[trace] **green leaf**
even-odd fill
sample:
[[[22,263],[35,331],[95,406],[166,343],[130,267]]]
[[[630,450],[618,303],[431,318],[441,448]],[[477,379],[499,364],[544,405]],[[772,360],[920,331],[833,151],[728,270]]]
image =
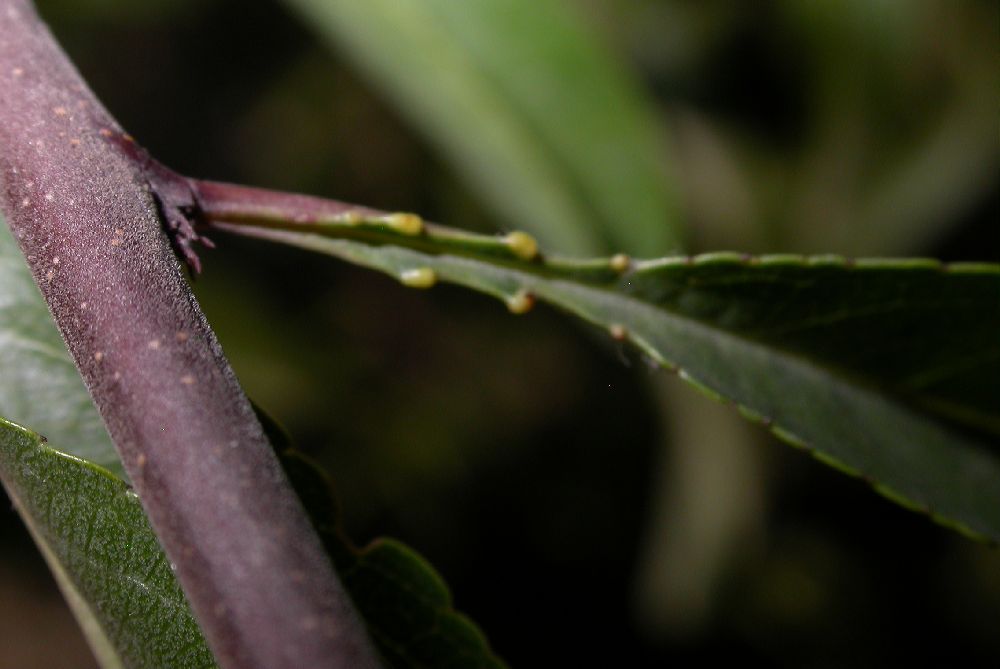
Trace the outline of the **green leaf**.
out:
[[[484,635],[474,623],[453,608],[451,595],[443,579],[423,557],[402,543],[388,538],[379,538],[359,550],[343,533],[341,512],[331,482],[314,462],[296,449],[286,432],[270,415],[255,406],[257,414],[311,520],[346,587],[363,618],[370,634],[383,657],[393,669],[503,669],[506,665],[493,654]]]
[[[0,479],[43,553],[103,667],[211,667],[216,666],[136,496],[125,483],[106,470],[48,447],[41,436],[0,418]],[[390,666],[401,669],[504,668],[505,664],[493,655],[480,629],[452,608],[451,597],[442,579],[422,557],[401,543],[383,538],[357,550],[341,532],[339,510],[327,480],[313,464],[275,438],[285,467],[375,641]],[[272,422],[268,434],[277,434]]]
[[[603,260],[569,261],[525,252],[521,239],[480,237],[428,225],[419,234],[399,235],[386,227],[386,218],[359,219],[349,216],[304,224],[264,220],[214,224],[216,228],[323,252],[388,273],[409,285],[427,287],[437,280],[464,285],[501,298],[513,312],[525,312],[535,300],[545,301],[606,329],[616,339],[631,341],[651,358],[714,397],[733,404],[741,413],[825,462],[867,480],[882,494],[968,533],[1000,541],[1000,323],[1000,266],[983,264],[944,265],[932,260],[848,260],[840,257],[752,256],[729,253],[634,262],[623,256]]]
[[[0,416],[34,426],[44,437],[0,418],[0,478],[32,534],[103,667],[209,667],[215,665],[139,503],[124,481],[124,472],[109,437],[16,244],[5,223],[0,218]],[[61,445],[62,453],[43,444],[48,438]]]
[[[196,668],[216,666],[137,498],[123,481],[107,470],[49,448],[41,436],[0,418],[0,479],[35,539],[103,667]]]
[[[398,110],[428,135],[489,204],[512,224],[525,225],[547,243],[571,253],[592,254],[611,248],[661,254],[677,250],[680,240],[678,208],[665,163],[666,138],[660,134],[654,112],[633,79],[566,6],[554,0],[371,0],[364,2],[330,2],[326,0],[288,0],[308,17],[315,28],[347,52],[394,101]]]
[[[55,325],[17,245],[2,218],[0,218],[0,416],[35,429],[53,442],[70,448],[70,453],[106,468],[124,478],[124,472],[110,439]]]
[[[0,409],[42,423],[65,444],[71,444],[77,432],[91,441],[62,453],[44,444],[45,438],[0,418],[0,479],[23,517],[103,667],[207,667],[215,665],[137,499],[117,474],[77,457],[88,454],[121,468],[95,409],[69,357],[19,251],[4,224],[0,229]],[[452,608],[450,595],[440,577],[418,554],[392,539],[381,539],[358,551],[339,531],[339,515],[326,479],[300,456],[290,451],[281,458],[383,655],[393,667],[431,669],[505,666],[492,653],[478,628]],[[265,414],[259,415],[278,451],[288,448],[287,438]]]
[[[503,669],[506,665],[493,654],[485,637],[476,625],[453,608],[451,595],[443,580],[424,558],[401,542],[384,538],[378,539],[361,549],[356,548],[341,532],[339,510],[329,482],[312,462],[292,449],[284,448],[280,453],[284,467],[310,515],[345,585],[363,617],[370,634],[389,666],[399,669]]]

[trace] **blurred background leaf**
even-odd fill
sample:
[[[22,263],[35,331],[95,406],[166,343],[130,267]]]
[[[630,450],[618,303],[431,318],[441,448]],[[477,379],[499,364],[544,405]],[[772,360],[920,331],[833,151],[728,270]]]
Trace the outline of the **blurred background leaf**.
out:
[[[558,0],[470,0],[466,2],[374,0],[364,3],[293,0],[312,25],[360,65],[413,124],[431,139],[508,226],[528,228],[550,247],[578,255],[592,255],[614,245],[623,251],[663,255],[678,249],[681,231],[676,195],[665,169],[665,136],[639,86],[619,61],[605,51],[598,36]]]
[[[732,453],[734,438],[721,421],[732,413],[694,395],[681,413],[710,412],[704,420],[662,424],[645,362],[545,309],[514,320],[496,302],[445,288],[426,294],[400,290],[396,283],[300,254],[226,240],[226,248],[209,256],[197,293],[248,391],[334,472],[354,538],[390,533],[419,548],[452,584],[457,606],[482,624],[495,648],[511,665],[619,662],[625,647],[634,667],[733,659],[789,664],[850,662],[859,666],[941,657],[971,663],[1000,653],[993,623],[1000,615],[1000,557],[877,498],[862,486],[752,432],[758,447]],[[674,180],[667,206],[681,208],[689,249],[936,255],[948,260],[1000,259],[996,103],[999,8],[993,2],[935,0],[817,3],[644,0],[566,0],[554,11],[574,16],[572,32],[598,36],[599,47],[654,105],[652,139]],[[275,3],[82,1],[42,0],[38,4],[82,71],[123,124],[167,164],[193,175],[320,194],[482,230],[529,225],[498,208],[439,147],[383,89],[369,86],[344,40],[333,55],[315,37],[322,28]],[[684,518],[699,530],[714,523],[724,493],[739,514],[725,521],[713,559],[666,569],[659,518]],[[703,446],[682,456],[720,492],[692,498],[655,467],[678,460],[658,447],[667,436]],[[7,583],[42,582],[30,545],[13,516],[3,520],[4,566],[21,575]],[[652,587],[665,574],[690,578],[712,561],[722,576],[666,613]],[[36,629],[21,624],[7,637],[46,651]],[[665,480],[664,498],[652,508],[651,480]],[[462,142],[479,147],[478,129],[469,127]],[[635,607],[636,596],[661,607]],[[607,244],[603,231],[586,243]],[[578,639],[602,640],[581,649]]]

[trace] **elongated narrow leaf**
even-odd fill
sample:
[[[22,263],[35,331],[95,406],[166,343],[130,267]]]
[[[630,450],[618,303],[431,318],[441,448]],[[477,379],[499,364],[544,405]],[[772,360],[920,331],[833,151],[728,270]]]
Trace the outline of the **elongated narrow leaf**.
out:
[[[543,300],[607,329],[611,337],[631,341],[654,360],[763,425],[788,442],[806,448],[822,460],[866,480],[888,497],[973,534],[1000,541],[1000,267],[980,264],[943,265],[933,260],[847,260],[839,257],[749,256],[727,253],[634,262],[625,257],[581,262],[542,258],[523,237],[482,238],[427,225],[417,234],[403,235],[386,228],[383,219],[335,218],[325,222],[285,224],[260,220],[261,227],[217,223],[220,229],[308,248],[389,273],[409,285],[426,287],[438,280],[460,284],[502,298],[514,312],[525,312],[535,300]]]
[[[497,212],[528,227],[546,242],[572,253],[598,253],[609,247],[666,253],[677,249],[680,237],[676,203],[664,162],[665,138],[658,136],[654,114],[636,84],[567,8],[555,0],[372,0],[366,1],[288,0],[303,11],[313,25],[356,60],[419,128],[428,134]]]
[[[111,442],[21,254],[5,223],[0,217],[0,416],[35,429],[53,442],[69,448],[72,454],[104,467],[123,477],[124,472]]]
[[[40,436],[0,418],[0,479],[35,539],[104,667],[193,668],[212,667],[216,665],[137,499],[124,482],[106,470],[49,448]]]

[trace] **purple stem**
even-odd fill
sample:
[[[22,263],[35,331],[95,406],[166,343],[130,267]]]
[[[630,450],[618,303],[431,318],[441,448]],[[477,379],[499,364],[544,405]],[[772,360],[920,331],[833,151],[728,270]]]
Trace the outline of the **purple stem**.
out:
[[[226,183],[189,179],[188,184],[194,197],[203,222],[211,229],[211,224],[217,222],[237,222],[258,219],[281,221],[287,223],[313,223],[320,219],[352,212],[367,216],[384,215],[383,211],[329,199]]]
[[[191,196],[187,181],[155,166],[116,123],[89,90],[27,0],[0,0],[0,205],[110,433],[126,469],[220,665],[227,668],[379,667],[365,632],[230,367],[182,275],[162,225],[174,229],[184,217],[177,211]]]

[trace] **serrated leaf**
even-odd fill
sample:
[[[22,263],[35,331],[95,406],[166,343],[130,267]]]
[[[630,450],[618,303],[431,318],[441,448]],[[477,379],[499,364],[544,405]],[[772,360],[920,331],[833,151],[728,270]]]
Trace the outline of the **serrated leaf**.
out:
[[[106,470],[50,448],[40,436],[0,418],[0,478],[50,566],[103,667],[203,668],[216,666],[182,592],[136,497],[122,480]]]
[[[4,225],[0,225],[0,345],[0,409],[16,411],[49,427],[49,433],[69,444],[77,432],[90,440],[84,446],[56,451],[45,444],[45,438],[0,418],[0,478],[45,557],[103,667],[209,667],[215,665],[137,499],[117,473],[79,458],[87,454],[121,467],[105,431],[13,239]],[[452,608],[450,593],[432,567],[411,549],[391,539],[380,539],[359,551],[341,534],[335,504],[326,480],[308,463],[293,454],[284,454],[282,459],[381,652],[393,667],[431,669],[503,667],[476,626]],[[261,418],[277,448],[287,448],[287,440],[264,414]]]
[[[847,260],[839,257],[749,256],[727,253],[636,262],[623,257],[583,262],[517,256],[509,238],[477,237],[429,225],[418,235],[401,235],[385,230],[383,219],[341,221],[335,217],[324,222],[283,224],[273,219],[214,224],[218,228],[326,253],[391,274],[406,283],[414,271],[502,298],[513,312],[525,312],[535,299],[545,301],[604,328],[616,339],[631,341],[653,359],[791,443],[807,449],[823,461],[866,480],[887,497],[972,534],[1000,541],[1000,266],[981,264],[944,265],[930,260]]]
[[[407,546],[393,539],[381,538],[358,550],[341,531],[339,510],[329,482],[312,463],[294,450],[286,448],[280,452],[283,465],[306,508],[381,654],[393,669],[503,669],[506,665],[493,654],[484,635],[474,623],[454,609],[450,592],[442,579],[426,560]]]
[[[48,447],[40,436],[0,418],[0,479],[46,558],[103,667],[212,667],[216,666],[138,500],[125,483],[106,470]],[[502,669],[505,665],[493,655],[479,628],[452,607],[451,596],[442,579],[424,559],[407,546],[390,539],[379,539],[362,549],[355,548],[340,531],[339,509],[326,479],[313,464],[277,439],[283,464],[384,658],[396,669]]]
[[[5,222],[0,216],[0,415],[19,424],[29,425],[51,441],[70,449],[69,453],[106,468],[124,478],[124,472],[110,439],[56,327],[23,257]]]
[[[451,595],[443,579],[425,559],[409,547],[393,539],[379,538],[359,550],[344,534],[340,509],[330,481],[316,464],[297,450],[283,428],[267,413],[255,407],[262,424],[329,555],[365,622],[366,627],[384,659],[395,669],[503,669],[506,665],[494,655],[484,635],[474,623],[454,609]]]
[[[370,0],[366,2],[331,2],[324,0],[288,0],[308,17],[311,25],[350,55],[395,102],[398,110],[424,131],[487,201],[511,223],[526,226],[546,242],[571,253],[592,254],[611,248],[666,253],[678,249],[681,233],[676,200],[665,164],[665,139],[658,131],[654,112],[624,67],[605,51],[572,11],[554,0]]]

